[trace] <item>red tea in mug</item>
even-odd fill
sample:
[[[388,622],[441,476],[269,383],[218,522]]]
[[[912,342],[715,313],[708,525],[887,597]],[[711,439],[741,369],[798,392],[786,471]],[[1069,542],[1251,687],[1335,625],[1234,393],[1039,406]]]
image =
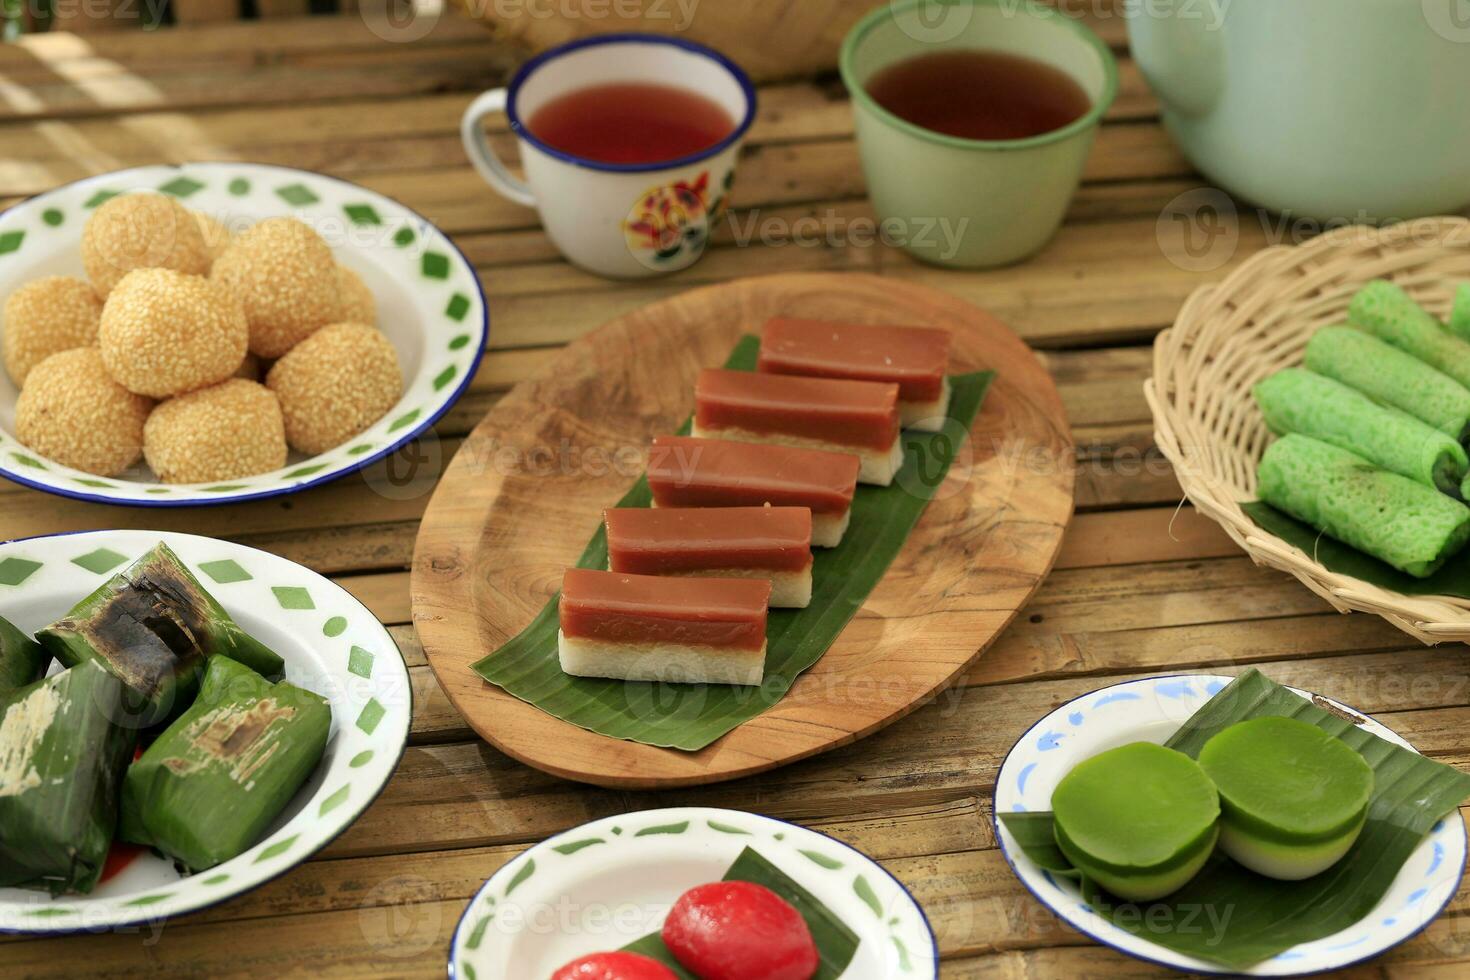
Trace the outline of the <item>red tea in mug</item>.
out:
[[[1062,128],[1086,114],[1092,102],[1079,83],[1063,71],[1030,57],[992,50],[973,49],[943,51],[912,57],[881,69],[867,84],[867,92],[881,107],[910,123],[942,134],[975,140],[1009,140],[1033,137]]]
[[[572,91],[544,103],[527,121],[528,130],[538,139],[557,150],[603,164],[652,164],[689,156],[718,144],[734,131],[736,123],[724,108],[704,95],[676,86],[639,82],[619,82],[594,85]]]

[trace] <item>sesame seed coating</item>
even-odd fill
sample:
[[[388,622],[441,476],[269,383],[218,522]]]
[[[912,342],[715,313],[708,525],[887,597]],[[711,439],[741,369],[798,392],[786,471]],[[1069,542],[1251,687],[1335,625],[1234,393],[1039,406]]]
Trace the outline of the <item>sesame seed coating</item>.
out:
[[[132,392],[161,399],[211,385],[232,376],[244,360],[249,331],[241,305],[231,292],[204,278],[162,269],[137,269],[122,279],[103,307],[98,338],[102,356],[111,375]]]
[[[353,322],[375,326],[377,322],[376,302],[373,294],[361,277],[351,269],[339,264],[337,268],[339,283],[340,308],[339,319],[346,322]]]
[[[206,483],[246,477],[279,469],[287,462],[287,448],[281,410],[275,395],[260,384],[242,379],[232,379],[212,387],[182,395],[158,405],[146,422],[143,447],[147,462],[161,481],[172,484]]]
[[[250,351],[263,358],[281,357],[322,326],[339,318],[339,287],[335,263],[329,247],[314,230],[295,218],[277,217],[262,221],[237,236],[215,262],[210,276],[235,292],[242,299],[250,329]]]
[[[33,281],[19,288],[6,299],[0,324],[0,344],[6,369],[18,387],[23,386],[29,371],[54,353],[95,344],[102,305],[89,282],[72,277],[50,276]]]
[[[20,442],[37,453],[60,464],[98,476],[117,476],[135,463],[141,455],[145,423],[153,404],[149,399],[129,392],[110,377],[95,346],[57,353],[33,368],[15,406],[15,433]]]
[[[324,327],[277,362],[268,373],[267,385],[280,399],[289,444],[298,451],[313,455],[332,449],[369,428],[394,406],[403,393],[403,380],[395,348],[379,331],[365,324],[339,323]]]
[[[105,299],[126,274],[137,268],[166,268],[187,274],[204,275],[210,267],[210,257],[196,217],[172,197],[155,193],[132,193],[113,197],[97,208],[84,227],[80,249],[84,267],[99,296]]]
[[[232,241],[233,235],[228,226],[210,215],[202,212],[193,212],[201,233],[209,259],[211,265]]]

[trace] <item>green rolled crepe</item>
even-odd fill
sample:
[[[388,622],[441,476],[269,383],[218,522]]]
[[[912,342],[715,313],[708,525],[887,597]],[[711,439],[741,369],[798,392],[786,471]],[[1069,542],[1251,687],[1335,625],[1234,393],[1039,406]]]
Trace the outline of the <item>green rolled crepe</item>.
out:
[[[1470,468],[1470,458],[1456,439],[1410,415],[1380,405],[1359,392],[1335,380],[1302,369],[1289,368],[1263,379],[1251,391],[1273,433],[1306,435],[1354,453],[1383,468],[1448,493],[1459,493],[1461,483]]]
[[[1258,494],[1262,501],[1332,537],[1418,578],[1428,577],[1470,540],[1470,508],[1420,483],[1377,467],[1357,455],[1304,435],[1289,434],[1269,446],[1258,467]]]
[[[1367,330],[1382,340],[1412,355],[1451,377],[1463,386],[1470,387],[1470,343],[1452,334],[1395,284],[1384,280],[1374,280],[1361,289],[1354,297],[1349,306],[1349,321]]]
[[[1470,340],[1470,283],[1463,283],[1458,287],[1448,324],[1450,331],[1462,338]]]
[[[1335,326],[1319,329],[1306,346],[1304,365],[1314,373],[1331,378],[1365,394],[1379,403],[1406,413],[1457,439],[1462,439],[1470,429],[1470,389],[1420,360],[1364,332],[1345,326]]]

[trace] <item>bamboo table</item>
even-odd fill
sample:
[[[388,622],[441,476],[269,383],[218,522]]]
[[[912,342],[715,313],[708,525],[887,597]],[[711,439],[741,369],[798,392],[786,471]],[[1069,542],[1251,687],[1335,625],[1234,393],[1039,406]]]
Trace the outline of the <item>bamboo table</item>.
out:
[[[143,32],[37,35],[0,51],[0,205],[87,174],[151,162],[242,158],[340,174],[406,202],[448,231],[480,270],[493,312],[492,345],[468,394],[415,452],[365,474],[290,498],[219,509],[150,511],[89,505],[0,484],[0,539],[108,527],[149,527],[223,536],[278,553],[332,576],[389,623],[412,669],[416,707],[411,744],[389,789],[346,835],[311,862],[244,898],[149,931],[0,942],[0,976],[442,975],[451,929],[481,880],[530,843],[596,816],[678,803],[744,808],[810,824],[875,856],[915,892],[937,930],[945,977],[1148,977],[1165,973],[1089,943],[1028,897],[996,850],[989,817],[994,776],[1005,751],[1035,719],[1070,697],[1129,676],[1260,665],[1279,681],[1323,691],[1375,714],[1433,757],[1470,766],[1470,676],[1461,647],[1421,648],[1373,616],[1340,616],[1287,577],[1254,567],[1214,525],[1180,504],[1178,484],[1154,448],[1142,391],[1152,334],[1169,323],[1188,292],[1278,236],[1306,231],[1247,214],[1225,228],[1227,249],[1206,254],[1177,237],[1193,229],[1161,213],[1200,181],[1166,138],[1138,69],[1123,57],[1121,94],[1100,134],[1066,226],[1051,247],[1023,266],[978,274],[924,268],[891,248],[826,242],[822,228],[869,216],[842,87],[831,77],[767,84],[742,166],[733,215],[699,265],[672,278],[617,285],[562,263],[530,213],[496,198],[467,167],[456,130],[470,95],[499,81],[515,57],[471,23],[447,14],[428,35],[410,43],[386,43],[353,17],[224,24]],[[514,381],[540,372],[560,345],[618,314],[701,283],[792,270],[859,270],[924,282],[990,309],[1042,352],[1063,393],[1079,449],[1076,515],[1056,570],[1021,617],[950,693],[857,745],[748,780],[675,792],[612,792],[561,781],[507,759],[472,736],[437,687],[409,624],[408,571],[415,532],[438,471],[480,417]],[[1411,941],[1351,975],[1455,978],[1470,973],[1470,896],[1463,888],[1443,917]],[[808,244],[762,242],[807,215]],[[1093,15],[1091,24],[1122,52],[1122,21]]]

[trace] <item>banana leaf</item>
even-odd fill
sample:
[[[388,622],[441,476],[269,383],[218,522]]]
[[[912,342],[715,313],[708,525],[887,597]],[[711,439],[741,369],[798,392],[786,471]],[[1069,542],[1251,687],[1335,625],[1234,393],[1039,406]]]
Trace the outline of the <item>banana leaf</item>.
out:
[[[0,616],[0,696],[32,683],[42,676],[51,659],[40,645],[4,618]]]
[[[1436,572],[1425,578],[1410,576],[1375,558],[1317,531],[1263,502],[1253,501],[1241,505],[1244,512],[1262,529],[1311,555],[1329,570],[1407,595],[1439,595],[1470,599],[1470,548],[1448,558]]]
[[[332,710],[321,696],[284,682],[273,684],[229,657],[211,657],[201,689],[193,705],[158,738],[129,769],[123,784],[119,835],[124,841],[154,847],[191,871],[202,871],[235,857],[257,842],[314,770],[326,749]]]
[[[563,720],[593,732],[652,745],[698,751],[779,702],[801,672],[813,665],[828,649],[891,564],[959,450],[948,433],[903,432],[906,459],[891,487],[859,485],[853,500],[850,526],[838,548],[814,550],[813,595],[807,609],[771,609],[768,614],[766,674],[759,688],[724,685],[639,682],[569,676],[561,670],[557,650],[558,598],[553,598],[521,633],[472,667],[483,679]],[[966,433],[982,403],[994,372],[951,376],[950,418]],[[600,527],[575,565],[582,568],[607,568],[606,532]],[[760,340],[746,335],[736,346],[725,367],[753,371]],[[645,477],[614,506],[645,507],[652,501]]]
[[[740,881],[762,885],[783,898],[798,911],[806,922],[819,954],[819,966],[811,980],[838,980],[854,957],[860,938],[818,899],[756,851],[747,846],[721,880]],[[663,943],[660,933],[654,933],[622,948],[627,951],[642,954],[667,966],[682,980],[699,980],[696,976],[685,969]]]
[[[272,679],[282,676],[285,665],[279,656],[243,631],[166,545],[160,544],[80,602],[64,618],[36,635],[43,646],[67,667],[96,658],[134,691],[128,708],[140,727],[151,727],[176,717],[188,707],[197,693],[205,661],[216,654],[229,657]]]
[[[1336,934],[1368,915],[1387,892],[1406,860],[1437,822],[1470,796],[1470,776],[1368,733],[1337,713],[1323,709],[1250,669],[1224,688],[1191,716],[1165,744],[1195,758],[1208,738],[1238,721],[1265,716],[1288,716],[1312,723],[1360,752],[1375,771],[1375,787],[1365,827],[1345,857],[1326,871],[1298,882],[1269,879],[1241,867],[1217,850],[1198,875],[1178,891],[1155,903],[1125,903],[1111,897],[1074,869],[1055,845],[1050,813],[1030,812],[998,815],[1028,857],[1047,871],[1079,878],[1084,901],[1121,928],[1170,949],[1240,971],[1299,944]]]
[[[133,756],[138,734],[123,715],[126,686],[96,662],[87,662],[0,697],[0,856],[0,885],[45,888],[55,896],[70,891],[89,893],[97,883],[113,839],[117,818],[118,792],[126,766]]]

